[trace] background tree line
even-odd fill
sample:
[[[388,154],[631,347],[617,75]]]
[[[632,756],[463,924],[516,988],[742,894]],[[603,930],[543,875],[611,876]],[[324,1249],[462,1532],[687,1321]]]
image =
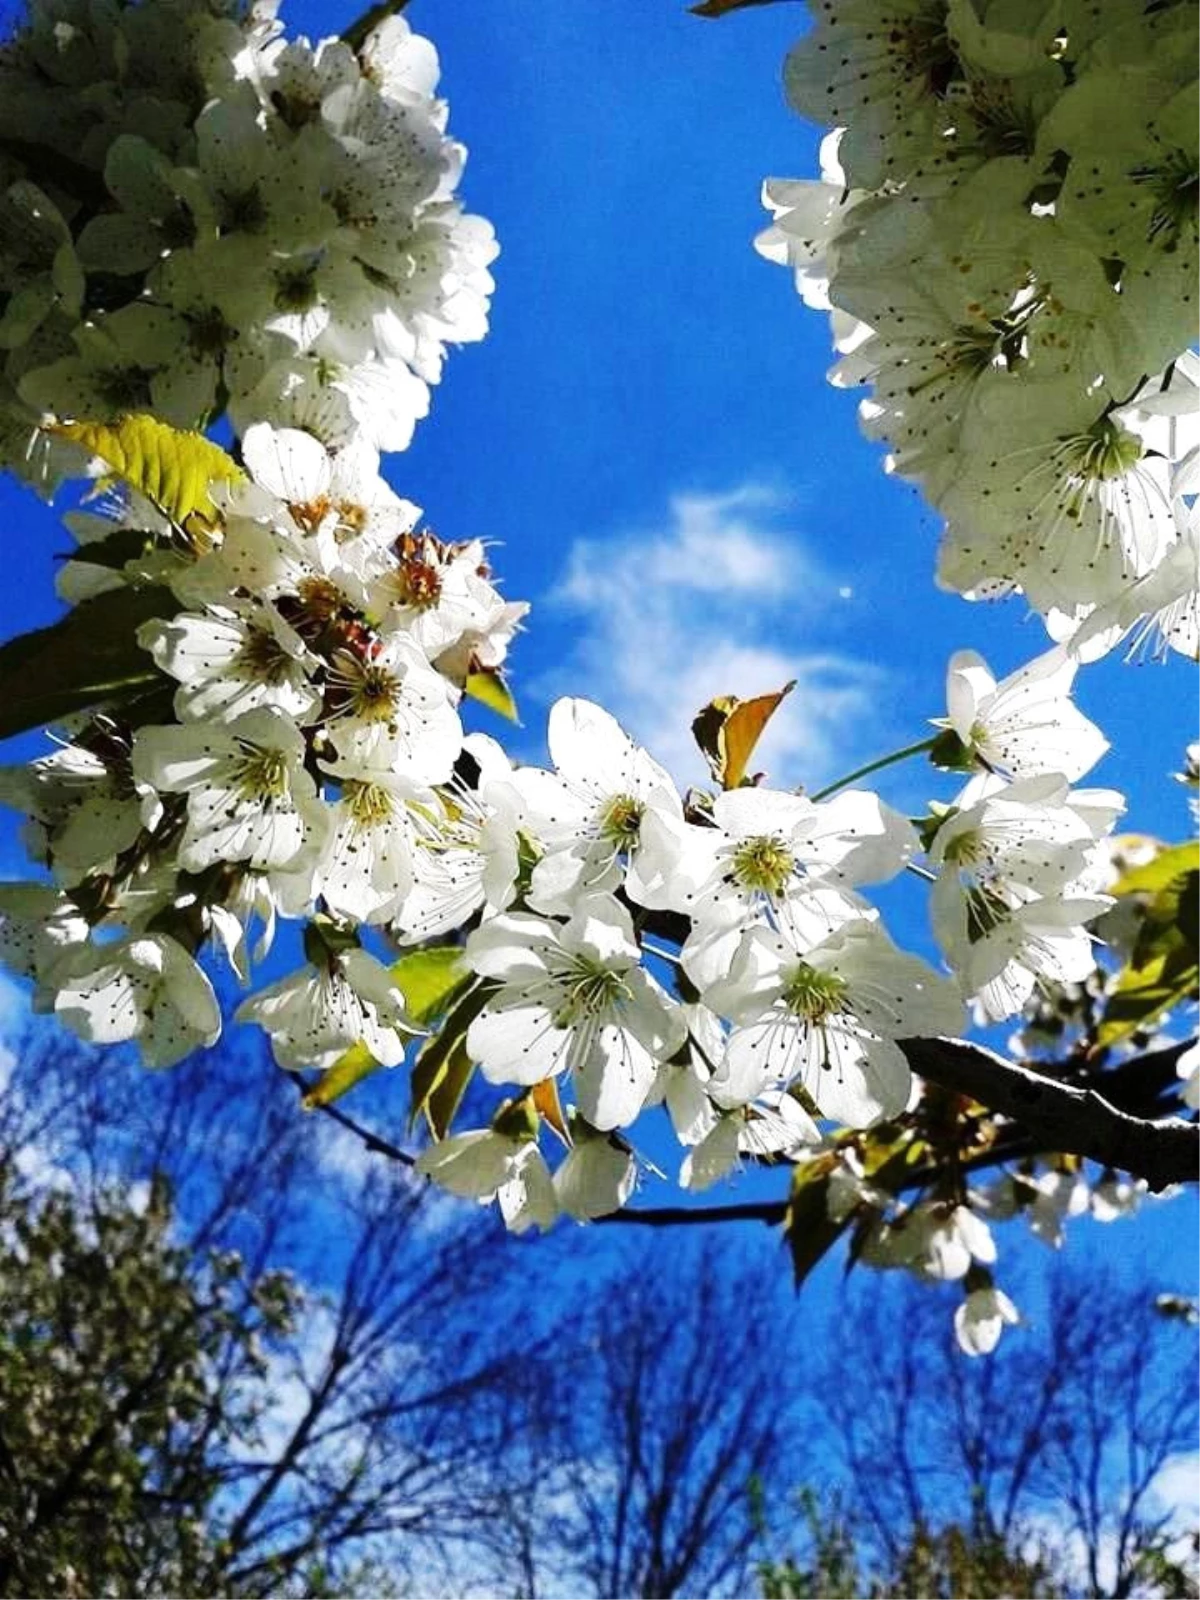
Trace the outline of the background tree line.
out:
[[[1056,1273],[1028,1327],[992,1360],[966,1362],[956,1349],[943,1297],[921,1285],[872,1282],[821,1319],[787,1292],[765,1231],[711,1228],[656,1236],[562,1230],[535,1250],[504,1235],[485,1212],[441,1197],[331,1123],[296,1117],[294,1085],[259,1062],[211,1057],[153,1079],[36,1031],[11,1053],[0,1111],[0,1590],[8,1595],[675,1594],[1195,1594],[1194,1555],[1161,1493],[1163,1467],[1196,1447],[1195,1333],[1185,1300],[1155,1307],[1156,1281],[1121,1284]]]

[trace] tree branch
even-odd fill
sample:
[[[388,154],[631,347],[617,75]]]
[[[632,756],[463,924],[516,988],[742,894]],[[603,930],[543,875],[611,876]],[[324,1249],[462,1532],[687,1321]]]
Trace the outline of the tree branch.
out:
[[[1172,1184],[1197,1181],[1200,1176],[1200,1126],[1177,1118],[1153,1120],[1122,1112],[1091,1085],[1066,1082],[1007,1059],[982,1046],[946,1037],[899,1041],[913,1071],[927,1081],[972,1098],[1011,1119],[1035,1136],[1040,1148],[1080,1155],[1143,1179],[1157,1192]],[[1162,1065],[1175,1063],[1191,1041],[1154,1053]]]
[[[714,1206],[634,1207],[597,1217],[593,1221],[604,1224],[629,1224],[656,1227],[723,1222],[756,1221],[771,1225],[783,1223],[787,1209],[787,1201],[766,1201]]]
[[[1200,1125],[1175,1117],[1154,1120],[1123,1111],[1091,1084],[1078,1080],[1078,1063],[1072,1063],[1073,1079],[1063,1079],[1010,1060],[981,1045],[951,1038],[917,1038],[898,1041],[913,1071],[932,1084],[969,1097],[1012,1120],[1024,1133],[1018,1149],[1008,1145],[982,1153],[978,1165],[993,1165],[1024,1152],[1057,1151],[1082,1156],[1145,1180],[1153,1191],[1200,1179]],[[653,1227],[746,1221],[777,1225],[786,1218],[786,1200],[703,1207],[629,1208],[595,1220],[600,1222]],[[1144,1104],[1174,1078],[1177,1060],[1196,1041],[1187,1040],[1131,1058],[1097,1075],[1099,1083],[1129,1091]],[[412,1168],[415,1157],[358,1123],[334,1105],[316,1108],[363,1141],[365,1148]],[[310,1086],[302,1075],[289,1073],[303,1096]]]
[[[369,1152],[379,1154],[409,1168],[415,1165],[415,1157],[397,1145],[362,1125],[335,1105],[305,1103],[305,1110],[315,1110],[359,1138]],[[296,1084],[303,1103],[311,1088],[320,1080],[289,1071],[286,1075]]]

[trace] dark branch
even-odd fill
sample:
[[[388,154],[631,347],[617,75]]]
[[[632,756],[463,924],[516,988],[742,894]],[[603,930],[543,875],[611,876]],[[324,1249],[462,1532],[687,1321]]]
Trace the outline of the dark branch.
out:
[[[763,1202],[750,1202],[720,1206],[641,1208],[631,1208],[595,1218],[598,1223],[616,1223],[652,1226],[664,1226],[741,1221],[755,1221],[773,1225],[783,1223],[788,1203],[784,1201]]]
[[[974,1099],[1014,1121],[1036,1138],[1039,1148],[1082,1156],[1145,1180],[1155,1192],[1177,1183],[1195,1182],[1200,1175],[1200,1126],[1175,1118],[1152,1120],[1121,1111],[1092,1085],[1063,1081],[1009,1060],[980,1045],[954,1039],[934,1038],[899,1041],[912,1069],[925,1080]],[[1191,1041],[1154,1053],[1159,1066],[1174,1065]]]
[[[356,51],[360,50],[373,30],[380,26],[388,18],[402,11],[408,0],[380,0],[380,3],[371,6],[348,26],[341,35],[342,41]]]
[[[1200,1179],[1200,1126],[1175,1117],[1154,1120],[1122,1110],[1107,1096],[1113,1093],[1141,1104],[1151,1104],[1174,1077],[1178,1059],[1195,1041],[1185,1041],[1132,1058],[1097,1073],[1092,1083],[1080,1080],[1078,1062],[1059,1069],[1072,1077],[1057,1077],[1005,1058],[983,1046],[947,1037],[900,1040],[912,1070],[930,1083],[972,1099],[1012,1120],[1018,1131],[1016,1140],[1003,1140],[971,1164],[991,1166],[1020,1155],[1054,1151],[1082,1156],[1145,1180],[1153,1191]],[[630,1208],[596,1220],[604,1222],[653,1227],[731,1222],[783,1223],[788,1205],[784,1200],[704,1207]],[[333,1104],[315,1108],[359,1138],[367,1149],[411,1168],[414,1156],[352,1119]],[[312,1085],[302,1075],[290,1074],[303,1097]],[[922,1168],[903,1187],[920,1186],[930,1175]]]

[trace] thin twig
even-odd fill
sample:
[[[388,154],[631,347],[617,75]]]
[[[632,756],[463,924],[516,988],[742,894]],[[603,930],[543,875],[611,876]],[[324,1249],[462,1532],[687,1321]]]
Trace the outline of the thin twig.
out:
[[[416,1157],[382,1136],[364,1126],[335,1105],[306,1102],[305,1110],[317,1111],[360,1139],[369,1152],[379,1154],[410,1168],[415,1167]],[[295,1083],[303,1102],[319,1079],[307,1077],[303,1074],[288,1072],[287,1076]]]
[[[388,18],[402,11],[408,0],[381,0],[381,2],[370,7],[344,30],[341,36],[342,41],[356,51],[361,48],[372,31]]]

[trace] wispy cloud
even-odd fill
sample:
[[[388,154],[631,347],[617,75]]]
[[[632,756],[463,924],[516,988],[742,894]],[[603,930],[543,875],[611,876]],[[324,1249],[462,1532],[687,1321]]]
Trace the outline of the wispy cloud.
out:
[[[541,685],[549,694],[576,693],[600,700],[682,780],[703,777],[703,765],[689,733],[693,716],[708,700],[723,693],[748,698],[797,680],[797,688],[772,723],[756,757],[778,783],[816,785],[865,740],[883,673],[864,658],[838,647],[852,585],[814,559],[784,497],[763,485],[749,484],[720,495],[675,495],[661,524],[578,539],[571,548],[564,573],[547,598],[551,609],[575,619],[574,643]]]

